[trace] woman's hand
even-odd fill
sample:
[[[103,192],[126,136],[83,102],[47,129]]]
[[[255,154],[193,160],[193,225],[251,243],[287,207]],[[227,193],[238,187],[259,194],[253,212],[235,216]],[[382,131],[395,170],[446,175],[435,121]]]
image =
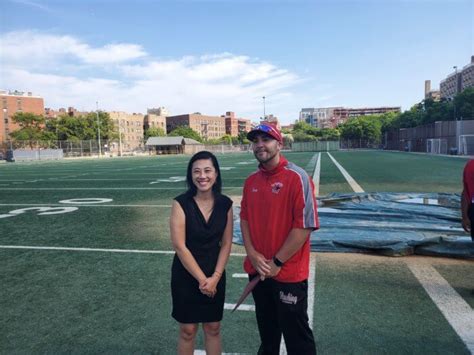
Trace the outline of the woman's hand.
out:
[[[199,284],[199,288],[201,292],[209,297],[214,297],[217,291],[217,285],[219,281],[220,278],[216,275],[214,274],[213,276],[206,278],[203,282]]]

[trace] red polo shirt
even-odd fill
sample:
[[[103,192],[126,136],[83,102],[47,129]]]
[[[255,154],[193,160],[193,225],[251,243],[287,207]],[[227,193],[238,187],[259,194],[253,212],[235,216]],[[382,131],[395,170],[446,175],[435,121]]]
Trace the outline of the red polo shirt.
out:
[[[469,160],[465,166],[463,174],[463,185],[465,193],[465,197],[468,199],[468,204],[474,203],[474,160]]]
[[[259,170],[247,178],[244,187],[240,215],[241,219],[248,222],[251,240],[255,249],[269,260],[279,251],[292,228],[308,228],[315,230],[319,228],[316,200],[314,194],[314,186],[312,180],[303,169],[288,161],[281,155],[279,164],[275,169],[268,171],[259,166]],[[304,245],[288,260],[284,264],[280,272],[274,279],[283,282],[299,282],[307,279],[309,274],[309,263],[310,245],[309,236]],[[247,256],[244,262],[244,270],[251,275],[257,273]]]

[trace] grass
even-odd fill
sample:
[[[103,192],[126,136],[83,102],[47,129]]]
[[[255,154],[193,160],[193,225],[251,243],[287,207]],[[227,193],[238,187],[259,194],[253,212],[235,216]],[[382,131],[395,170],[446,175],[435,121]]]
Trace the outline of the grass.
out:
[[[333,156],[361,186],[366,192],[433,192],[460,193],[462,189],[462,171],[467,159],[431,155],[411,154],[396,152],[370,151],[351,151],[349,152],[334,152]]]
[[[178,326],[171,317],[170,274],[172,255],[123,253],[0,249],[0,329],[0,353],[175,353]],[[185,175],[188,156],[163,156],[155,157],[2,164],[0,168],[0,215],[23,208],[73,206],[78,210],[64,214],[38,215],[38,210],[30,210],[12,217],[0,218],[0,245],[18,245],[148,250],[172,250],[168,229],[169,207],[174,197],[185,190],[185,182],[157,181]],[[319,352],[323,354],[350,353],[466,353],[466,348],[405,265],[385,258],[370,257],[370,264],[355,262],[350,255],[317,254],[314,330]],[[333,152],[334,156],[366,191],[459,192],[461,172],[466,160],[389,152]],[[259,343],[254,313],[225,311],[222,326],[225,352],[255,353]],[[256,169],[257,164],[250,153],[219,155],[225,194],[240,196],[245,178]],[[473,283],[474,268],[472,264],[435,266],[473,308],[474,298],[469,290]],[[321,153],[321,195],[337,192],[350,193],[350,187],[326,154]],[[226,302],[235,303],[247,280],[230,276],[234,273],[242,273],[242,256],[232,256],[229,262]],[[285,156],[312,175],[315,163],[314,154],[284,152]],[[64,204],[59,201],[80,198],[109,198],[110,202],[98,204]],[[245,253],[244,247],[233,245],[233,252]],[[204,349],[201,336],[196,348]],[[253,304],[250,296],[246,304]]]

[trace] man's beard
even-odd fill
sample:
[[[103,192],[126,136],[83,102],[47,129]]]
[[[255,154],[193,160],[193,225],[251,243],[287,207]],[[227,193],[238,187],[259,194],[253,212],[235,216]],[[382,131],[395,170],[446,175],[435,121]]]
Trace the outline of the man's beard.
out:
[[[257,156],[259,152],[254,152],[254,154],[255,158],[260,162],[258,163],[264,164],[270,161],[276,156],[278,152],[276,152],[272,154],[265,150],[263,151],[267,153],[267,155],[265,158]]]

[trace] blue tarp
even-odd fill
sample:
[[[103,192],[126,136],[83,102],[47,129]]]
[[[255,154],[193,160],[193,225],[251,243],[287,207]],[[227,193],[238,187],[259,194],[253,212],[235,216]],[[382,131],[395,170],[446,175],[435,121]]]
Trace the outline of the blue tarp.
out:
[[[460,195],[456,194],[379,193],[360,193],[356,194],[334,194],[318,200],[320,222],[321,228],[311,234],[311,251],[368,253],[393,256],[401,256],[414,254],[453,257],[474,259],[474,244],[468,234],[464,232],[461,226],[460,209]],[[238,221],[239,207],[234,210],[235,227],[234,232],[234,243],[242,244],[240,225]]]

